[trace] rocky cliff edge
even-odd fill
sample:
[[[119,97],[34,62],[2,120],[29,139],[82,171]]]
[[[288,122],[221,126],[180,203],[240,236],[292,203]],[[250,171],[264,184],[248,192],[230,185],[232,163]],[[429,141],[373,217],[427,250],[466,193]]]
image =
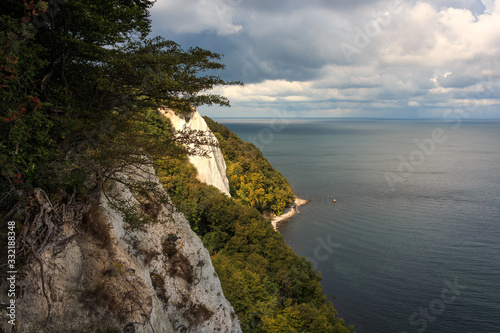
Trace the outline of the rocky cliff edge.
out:
[[[209,254],[196,234],[192,231],[188,222],[171,204],[161,203],[159,198],[148,195],[133,193],[125,182],[150,182],[157,192],[168,197],[161,187],[152,167],[143,167],[142,170],[136,169],[123,176],[123,183],[115,183],[109,194],[115,198],[111,201],[102,194],[93,202],[88,202],[77,209],[62,208],[55,212],[44,192],[36,189],[34,200],[40,205],[39,215],[43,213],[46,219],[44,225],[51,225],[49,241],[34,254],[32,261],[25,266],[18,282],[19,293],[16,300],[17,318],[15,332],[27,332],[128,332],[148,333],[191,332],[220,332],[237,333],[241,331],[238,319],[224,295],[217,275],[213,268]],[[154,222],[146,224],[140,229],[131,230],[112,202],[126,202],[154,218]],[[5,320],[0,323],[0,329],[10,332],[13,327]],[[2,291],[1,301],[6,302],[6,293]]]
[[[229,182],[226,175],[226,166],[221,149],[216,146],[206,145],[202,147],[206,152],[206,156],[199,155],[190,155],[189,160],[195,167],[198,173],[197,177],[202,182],[214,186],[230,197],[230,191]],[[217,139],[208,127],[205,121],[194,107],[192,113],[185,115],[178,115],[173,110],[165,108],[160,110],[163,115],[170,120],[175,131],[181,131],[185,130],[198,131],[206,136],[207,140],[218,143]]]

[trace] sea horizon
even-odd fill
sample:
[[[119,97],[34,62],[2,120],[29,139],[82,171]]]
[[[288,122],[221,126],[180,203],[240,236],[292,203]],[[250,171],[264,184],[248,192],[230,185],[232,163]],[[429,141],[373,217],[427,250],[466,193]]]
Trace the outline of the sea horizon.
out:
[[[440,117],[413,118],[390,118],[368,117],[305,117],[295,116],[287,117],[289,116],[254,117],[223,117],[207,116],[215,121],[220,120],[250,120],[254,119],[259,120],[268,119],[307,120],[329,119],[334,120],[343,120],[366,121],[376,120],[379,121],[399,121],[440,121],[445,122],[442,116]],[[462,119],[463,122],[478,121],[500,121],[500,116],[497,118],[472,118]]]
[[[322,284],[325,294],[348,324],[353,324],[358,333],[449,332],[470,332],[495,333],[500,331],[500,301],[494,296],[498,294],[497,279],[500,274],[500,264],[497,259],[500,254],[500,166],[500,122],[481,119],[446,122],[436,119],[375,119],[339,119],[332,120],[292,118],[296,121],[271,118],[252,121],[223,120],[222,123],[244,140],[254,143],[277,170],[288,179],[297,196],[311,201],[286,223],[279,226],[278,230],[296,253],[307,258],[322,274]]]

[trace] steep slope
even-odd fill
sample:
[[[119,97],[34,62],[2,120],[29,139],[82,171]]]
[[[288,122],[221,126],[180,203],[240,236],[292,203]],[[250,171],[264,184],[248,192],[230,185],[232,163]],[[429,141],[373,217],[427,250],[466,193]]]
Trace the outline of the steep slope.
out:
[[[207,156],[197,155],[190,155],[189,160],[195,167],[198,172],[197,177],[202,182],[214,186],[227,195],[230,196],[229,182],[226,175],[226,164],[222,152],[219,147],[204,145],[201,148],[207,151]],[[207,139],[211,141],[217,142],[217,139],[208,127],[205,121],[193,107],[193,113],[186,115],[179,115],[170,109],[160,109],[160,112],[169,119],[174,130],[179,132],[184,130],[197,131],[204,133]]]
[[[225,298],[218,277],[213,268],[209,254],[192,230],[183,215],[175,211],[151,167],[129,170],[106,196],[98,195],[91,202],[54,209],[43,191],[36,189],[34,198],[45,221],[39,230],[33,230],[33,235],[43,235],[45,224],[53,226],[47,242],[38,250],[34,250],[34,260],[23,269],[24,278],[18,282],[22,292],[16,301],[18,311],[16,332],[166,332],[241,332],[239,322],[231,306]],[[138,212],[154,219],[154,223],[147,223],[138,228],[130,229],[130,216]],[[138,184],[146,184],[151,191],[136,193]],[[122,210],[119,206],[123,201],[138,209]],[[0,327],[8,332],[12,328],[3,320]],[[3,301],[6,294],[2,292]]]
[[[207,117],[204,118],[208,126],[218,139],[227,167],[227,176],[229,180],[230,188],[232,196],[239,202],[256,208],[262,213],[267,216],[273,217],[283,213],[286,207],[290,206],[294,199],[294,193],[287,181],[278,170],[274,169],[264,156],[260,150],[251,143],[245,142],[223,125],[218,123]]]
[[[211,254],[213,264],[218,274],[226,297],[234,308],[240,321],[243,332],[314,332],[353,333],[355,328],[346,326],[344,321],[336,316],[336,311],[323,293],[320,283],[321,277],[304,257],[300,257],[285,243],[281,234],[275,231],[269,221],[254,207],[234,197],[230,198],[212,186],[209,186],[197,179],[194,167],[185,159],[168,159],[157,164],[157,172],[164,187],[170,193],[175,204],[185,215]],[[257,187],[263,184],[276,184],[277,171],[272,171],[266,160],[265,165],[269,172],[262,173],[259,183],[250,185]],[[238,142],[238,148],[242,147],[241,155],[250,155],[247,164],[253,163],[256,156],[261,156],[254,146],[249,152],[244,147],[250,146]],[[258,158],[257,162],[264,166],[264,160]],[[232,138],[234,134],[227,135]],[[224,142],[220,140],[222,147]]]
[[[42,190],[37,190],[19,207],[18,222],[23,225],[18,238],[24,245],[20,249],[31,253],[31,261],[19,272],[16,332],[96,332],[100,333],[137,332],[317,332],[353,333],[352,327],[346,327],[322,292],[319,275],[305,259],[297,256],[256,208],[244,205],[197,179],[197,172],[186,157],[181,158],[168,155],[155,161],[155,166],[162,182],[161,186],[151,166],[144,165],[139,169],[130,167],[114,175],[113,187],[103,186],[105,192],[97,191],[85,202],[77,202],[65,192],[49,194],[50,200]],[[154,118],[159,139],[170,134],[168,127],[159,126],[162,120]],[[8,303],[5,280],[1,279],[0,304]],[[162,186],[166,188],[176,206],[185,213],[190,222],[172,206],[172,202]],[[4,320],[0,325],[0,330],[12,331]],[[207,252],[191,228],[202,238]],[[210,172],[221,172],[216,167]]]

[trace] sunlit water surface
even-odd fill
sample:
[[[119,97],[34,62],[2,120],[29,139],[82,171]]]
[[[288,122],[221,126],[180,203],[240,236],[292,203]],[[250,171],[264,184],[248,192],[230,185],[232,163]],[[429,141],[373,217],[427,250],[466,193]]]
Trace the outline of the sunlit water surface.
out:
[[[252,142],[262,150],[265,156],[288,180],[298,195],[312,202],[300,208],[301,213],[280,227],[280,232],[298,254],[309,258],[322,274],[324,291],[344,319],[355,326],[358,333],[423,332],[461,332],[500,333],[500,122],[467,122],[454,129],[453,124],[437,121],[373,121],[361,120],[215,119],[228,127],[244,140]]]

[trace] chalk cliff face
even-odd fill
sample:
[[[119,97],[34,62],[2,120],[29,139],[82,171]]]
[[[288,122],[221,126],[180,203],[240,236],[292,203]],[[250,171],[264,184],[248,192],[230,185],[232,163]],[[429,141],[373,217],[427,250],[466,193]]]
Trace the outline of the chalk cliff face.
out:
[[[49,221],[53,228],[49,240],[24,271],[25,276],[17,282],[22,291],[16,300],[17,320],[16,331],[21,333],[36,332],[128,332],[147,333],[194,332],[241,332],[238,319],[224,295],[217,275],[213,268],[209,254],[198,237],[191,229],[188,221],[169,203],[160,203],[160,199],[132,193],[128,186],[117,182],[110,194],[120,201],[130,203],[145,214],[154,218],[154,222],[146,224],[141,230],[128,230],[123,216],[104,195],[72,212],[67,207],[53,214],[47,199],[40,195],[40,207],[46,207],[45,218],[59,216],[60,220]],[[147,181],[154,185],[156,194],[161,193],[166,200],[170,200],[160,185],[152,167],[130,170],[124,177],[125,182]],[[0,323],[0,329],[11,331],[5,320]]]
[[[222,152],[219,147],[209,146],[207,145],[202,148],[208,152],[208,157],[196,155],[189,156],[189,160],[196,168],[198,172],[198,179],[206,184],[214,186],[227,195],[230,196],[229,182],[226,175],[226,166]],[[161,109],[161,113],[167,117],[171,122],[174,130],[179,131],[186,129],[199,131],[203,131],[209,140],[217,142],[216,138],[210,130],[204,120],[194,108],[192,113],[186,116],[179,116],[169,109]]]

